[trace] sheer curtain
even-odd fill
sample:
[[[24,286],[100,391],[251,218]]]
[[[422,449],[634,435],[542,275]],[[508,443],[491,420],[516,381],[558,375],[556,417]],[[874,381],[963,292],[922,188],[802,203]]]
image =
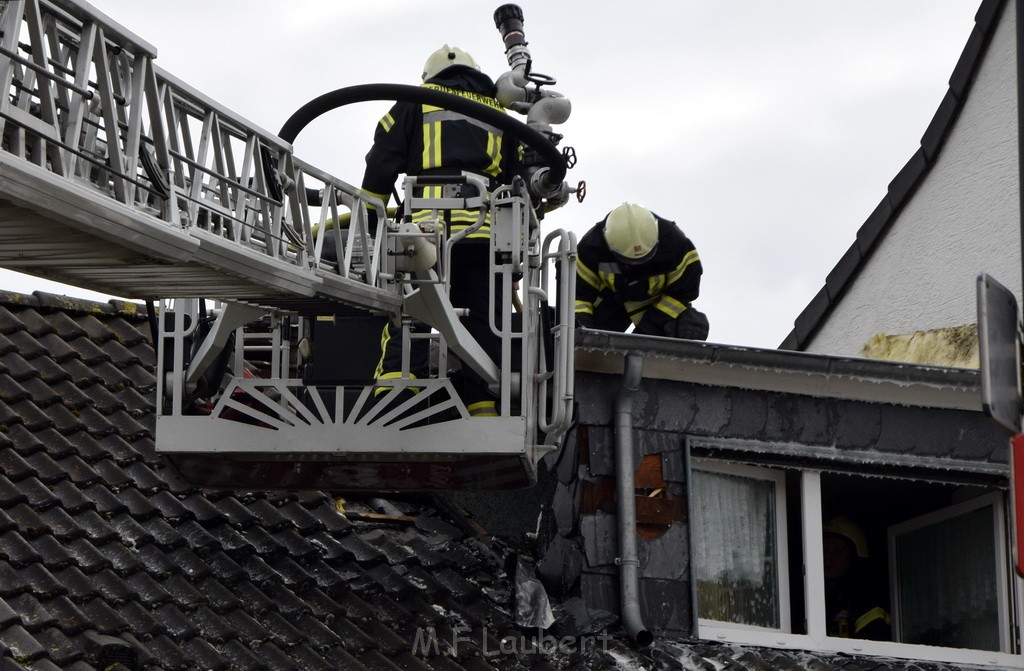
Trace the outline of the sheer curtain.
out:
[[[693,546],[691,553],[695,566],[699,617],[722,621],[776,628],[780,627],[776,538],[775,483],[771,480],[694,470],[692,487],[693,523]]]

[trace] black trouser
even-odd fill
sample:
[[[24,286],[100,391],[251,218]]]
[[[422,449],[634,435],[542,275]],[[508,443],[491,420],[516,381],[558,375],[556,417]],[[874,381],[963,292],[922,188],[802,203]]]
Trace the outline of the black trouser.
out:
[[[488,240],[463,240],[452,247],[450,269],[450,301],[455,308],[468,308],[468,315],[461,318],[461,322],[496,364],[500,364],[501,348],[500,338],[489,327],[488,312],[491,306],[489,291],[489,258],[490,246]],[[463,365],[463,385],[460,391],[463,401],[472,414],[490,414],[494,407],[494,396],[488,389],[486,382],[469,365]],[[399,377],[401,372],[402,343],[400,330],[394,324],[386,324],[382,336],[382,358],[377,371],[377,379],[393,379]],[[413,339],[410,350],[410,373],[418,378],[428,377],[429,343],[423,339]],[[495,321],[499,325],[504,305],[499,278],[495,278]],[[418,331],[427,332],[429,327],[419,326]]]

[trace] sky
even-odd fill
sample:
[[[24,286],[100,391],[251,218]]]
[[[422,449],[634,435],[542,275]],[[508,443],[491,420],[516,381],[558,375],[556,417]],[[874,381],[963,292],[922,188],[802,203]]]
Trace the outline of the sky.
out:
[[[582,235],[620,202],[636,202],[676,222],[697,246],[705,270],[696,306],[709,316],[711,342],[777,348],[886,191],[887,185],[914,153],[947,88],[949,78],[972,29],[979,2],[968,0],[647,0],[629,3],[600,0],[525,0],[521,2],[534,70],[558,80],[552,88],[572,101],[572,116],[557,129],[579,157],[567,180],[587,182],[587,198],[548,215],[543,226]],[[290,0],[93,0],[94,7],[157,48],[157,65],[260,127],[275,133],[302,104],[335,88],[368,83],[418,84],[423,61],[445,42],[468,50],[492,78],[509,69],[491,13],[501,4],[467,0]],[[370,101],[332,111],[303,129],[293,145],[298,158],[358,186],[376,122],[392,103]],[[0,270],[0,289],[25,292],[36,290],[105,299],[95,294]]]

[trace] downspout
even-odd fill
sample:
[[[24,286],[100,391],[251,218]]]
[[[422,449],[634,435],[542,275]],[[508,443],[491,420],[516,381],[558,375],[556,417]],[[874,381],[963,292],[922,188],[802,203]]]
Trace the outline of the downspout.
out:
[[[623,625],[632,641],[640,647],[645,647],[653,643],[653,634],[644,627],[640,611],[639,594],[639,580],[635,501],[635,468],[633,456],[633,414],[635,393],[639,390],[643,361],[642,357],[627,355],[625,359],[623,379],[615,404],[614,417],[616,452],[617,506],[619,548],[620,608]]]

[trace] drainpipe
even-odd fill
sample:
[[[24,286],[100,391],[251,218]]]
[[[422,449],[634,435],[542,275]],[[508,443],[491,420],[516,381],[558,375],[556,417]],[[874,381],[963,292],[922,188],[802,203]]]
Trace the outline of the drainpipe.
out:
[[[614,419],[616,451],[617,505],[619,552],[620,594],[621,617],[623,625],[633,642],[643,648],[653,643],[653,634],[644,627],[640,613],[639,594],[639,580],[635,501],[635,468],[633,456],[633,417],[634,395],[639,390],[643,361],[642,357],[627,355],[625,359],[623,379],[615,404]]]

